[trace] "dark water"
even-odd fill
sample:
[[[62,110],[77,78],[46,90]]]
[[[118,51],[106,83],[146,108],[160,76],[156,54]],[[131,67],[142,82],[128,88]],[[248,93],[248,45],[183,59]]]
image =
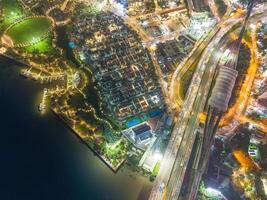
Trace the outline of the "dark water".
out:
[[[8,200],[71,200],[147,200],[151,187],[151,183],[146,179],[124,168],[115,174],[111,171],[85,146],[78,139],[54,114],[49,113],[44,116],[40,115],[37,110],[37,106],[40,99],[42,86],[36,83],[19,76],[19,67],[9,60],[0,57],[0,160],[0,199]]]

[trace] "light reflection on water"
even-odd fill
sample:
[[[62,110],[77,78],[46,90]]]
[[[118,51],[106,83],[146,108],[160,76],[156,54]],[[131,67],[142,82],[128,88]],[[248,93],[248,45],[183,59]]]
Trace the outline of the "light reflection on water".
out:
[[[135,173],[124,166],[116,175],[88,149],[53,113],[48,113],[42,117],[38,112],[37,107],[42,97],[42,90],[43,86],[39,85],[35,82],[22,78],[19,74],[19,68],[10,62],[0,57],[0,123],[1,127],[0,154],[1,161],[0,170],[0,199],[19,199],[36,200],[36,199],[79,200],[147,200],[152,184],[149,180]]]

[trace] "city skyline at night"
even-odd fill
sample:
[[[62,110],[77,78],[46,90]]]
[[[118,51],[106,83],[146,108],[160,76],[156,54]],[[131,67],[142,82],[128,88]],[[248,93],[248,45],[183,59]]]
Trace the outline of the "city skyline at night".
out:
[[[4,187],[2,199],[38,199],[38,195],[44,194],[43,199],[108,200],[193,200],[219,199],[236,200],[248,199],[259,200],[267,198],[267,36],[267,0],[60,0],[0,0],[0,75],[2,107],[3,145],[4,162],[3,171],[7,172],[3,179],[8,183],[11,170],[10,166],[16,166],[19,171],[18,182]],[[33,158],[38,158],[44,167],[54,157],[54,168],[39,167],[48,177],[42,178],[29,168],[22,167],[24,162],[32,166],[39,165]],[[3,111],[10,108],[7,98],[12,100],[14,112]],[[12,155],[6,149],[13,146],[12,161],[5,158]],[[30,154],[25,153],[25,160],[21,162],[21,153],[29,149]],[[18,125],[9,125],[17,122],[13,119],[29,128],[22,128]],[[49,119],[48,128],[38,128]],[[63,145],[69,136],[73,145]],[[26,146],[19,147],[22,136]],[[52,192],[51,185],[58,187],[58,191]],[[44,142],[42,150],[34,147]],[[42,139],[41,133],[48,134],[47,139]],[[55,130],[61,124],[64,128],[60,131]],[[44,152],[63,147],[48,154]],[[67,187],[76,188],[65,193]],[[81,153],[80,148],[85,148],[87,153]],[[76,182],[81,183],[81,187],[72,185]],[[78,160],[69,164],[68,157],[73,160]],[[51,180],[47,185],[45,179]],[[13,145],[10,142],[12,136]]]

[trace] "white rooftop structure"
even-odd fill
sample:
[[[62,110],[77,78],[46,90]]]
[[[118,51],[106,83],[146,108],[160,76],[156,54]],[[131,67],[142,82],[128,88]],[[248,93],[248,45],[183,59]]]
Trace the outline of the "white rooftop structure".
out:
[[[128,140],[134,144],[137,148],[145,150],[148,146],[154,137],[154,135],[153,131],[148,123],[144,122],[146,123],[139,124],[135,126],[128,129],[122,131],[122,133]]]
[[[233,87],[234,89],[236,79],[238,75],[238,71],[234,69],[228,67],[222,66],[217,77],[216,82],[212,91],[211,97],[210,97],[209,101],[209,105],[212,107],[216,108],[220,111],[226,112],[225,111],[227,110],[230,98],[231,98]]]

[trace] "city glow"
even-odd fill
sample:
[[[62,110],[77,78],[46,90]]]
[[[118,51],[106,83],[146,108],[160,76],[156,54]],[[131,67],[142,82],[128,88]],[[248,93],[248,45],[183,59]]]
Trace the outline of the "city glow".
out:
[[[77,144],[89,147],[97,157],[88,159],[91,163],[82,169],[99,172],[86,179],[90,186],[90,192],[101,191],[87,196],[101,199],[110,198],[120,200],[140,198],[144,195],[149,200],[200,199],[214,198],[225,199],[224,192],[250,199],[258,199],[266,193],[267,125],[267,65],[267,0],[197,0],[193,1],[167,0],[64,0],[60,1],[44,0],[0,0],[0,62],[7,66],[0,67],[1,73],[0,81],[11,78],[9,83],[15,84],[14,90],[25,85],[20,82],[25,82],[27,89],[15,92],[14,101],[7,102],[20,105],[20,100],[29,113],[21,114],[21,109],[10,108],[10,118],[3,114],[3,126],[9,118],[21,121],[35,115],[31,128],[39,128],[37,114],[44,119],[50,116],[51,111],[83,142]],[[17,65],[22,65],[15,80],[13,74],[5,68],[14,65],[8,60],[15,60]],[[39,97],[33,103],[33,109],[28,109],[27,98],[31,95]],[[78,155],[77,167],[88,163],[87,157],[82,158]],[[18,133],[1,135],[16,141]],[[0,84],[1,91],[8,92],[8,84]],[[98,163],[97,159],[104,163],[101,167],[91,165]],[[69,170],[51,173],[56,176]],[[99,174],[105,175],[104,179],[98,179]],[[9,193],[17,194],[13,187]],[[27,134],[25,144],[30,139]],[[112,170],[111,174],[102,170]],[[71,162],[62,160],[62,164]],[[82,184],[80,188],[89,188]],[[74,190],[69,190],[70,197]],[[54,124],[56,119],[48,122]],[[263,183],[258,185],[260,178]],[[66,135],[59,133],[62,138]],[[41,136],[35,133],[34,137]]]

